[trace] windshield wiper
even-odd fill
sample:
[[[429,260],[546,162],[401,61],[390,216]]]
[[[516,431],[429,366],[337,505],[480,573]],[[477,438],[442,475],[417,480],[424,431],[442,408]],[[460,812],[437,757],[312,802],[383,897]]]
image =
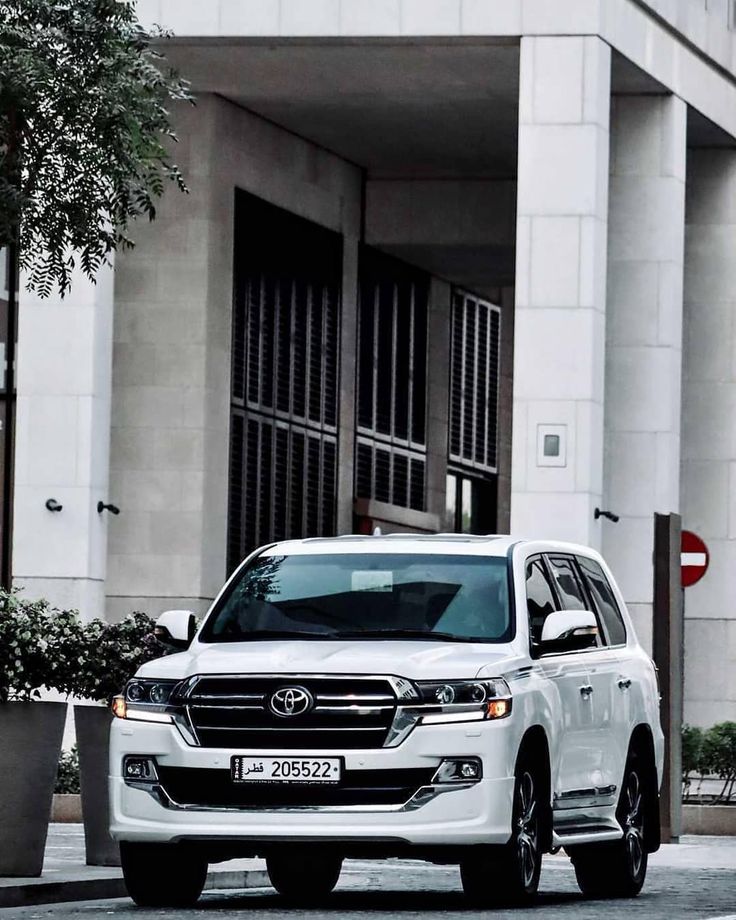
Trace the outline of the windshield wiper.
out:
[[[222,641],[247,641],[253,639],[287,639],[291,638],[306,639],[326,639],[335,637],[337,635],[332,632],[319,632],[292,630],[273,630],[261,629],[263,630],[246,631],[230,635],[224,634],[218,638]]]
[[[438,641],[456,641],[460,642],[475,641],[468,638],[444,632],[435,632],[427,630],[403,628],[388,628],[371,630],[340,631],[332,635],[337,638],[353,638],[358,639],[369,638],[391,638],[422,639]]]

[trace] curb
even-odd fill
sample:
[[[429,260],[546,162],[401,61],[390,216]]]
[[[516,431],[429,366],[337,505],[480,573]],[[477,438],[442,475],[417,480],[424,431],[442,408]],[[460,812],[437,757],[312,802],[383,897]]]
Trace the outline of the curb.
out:
[[[114,877],[57,881],[34,880],[8,885],[0,885],[0,909],[75,901],[103,900],[126,897],[127,893],[123,878],[119,875]],[[259,870],[235,871],[222,870],[208,873],[204,890],[229,890],[268,887],[270,883],[266,872]]]

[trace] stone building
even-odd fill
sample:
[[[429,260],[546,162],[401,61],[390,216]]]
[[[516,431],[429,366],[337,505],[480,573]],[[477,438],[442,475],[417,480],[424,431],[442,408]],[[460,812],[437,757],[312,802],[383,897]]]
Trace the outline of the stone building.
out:
[[[174,113],[190,195],[166,194],[156,223],[136,227],[137,246],[92,286],[80,281],[65,302],[21,300],[15,549],[15,576],[28,592],[114,619],[133,609],[206,608],[228,572],[251,546],[282,536],[399,529],[508,531],[573,540],[602,548],[620,582],[644,641],[651,637],[652,514],[675,511],[710,543],[711,570],[686,596],[686,719],[703,724],[736,716],[736,64],[733,0],[149,0],[138,0],[141,20],[174,30],[164,52],[193,85],[199,101]],[[120,516],[97,511],[98,500],[119,505]],[[594,516],[597,507],[620,515],[618,524]],[[45,509],[50,496],[64,505],[62,514]]]

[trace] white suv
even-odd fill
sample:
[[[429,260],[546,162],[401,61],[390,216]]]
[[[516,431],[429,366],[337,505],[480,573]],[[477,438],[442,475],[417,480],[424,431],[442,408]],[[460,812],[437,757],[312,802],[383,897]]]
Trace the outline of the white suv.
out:
[[[115,701],[110,760],[111,832],[119,842],[128,892],[139,905],[186,905],[197,901],[209,863],[247,856],[265,857],[272,884],[284,896],[303,902],[324,896],[336,885],[344,857],[405,857],[461,866],[463,888],[475,903],[525,902],[536,895],[543,853],[566,848],[583,892],[597,896],[634,896],[643,887],[648,855],[659,847],[659,791],[663,758],[655,666],[639,645],[620,593],[603,560],[594,550],[562,543],[517,541],[508,537],[398,536],[297,540],[268,546],[251,555],[229,580],[196,634],[191,613],[171,610],[158,620],[159,639],[184,650],[145,665]]]

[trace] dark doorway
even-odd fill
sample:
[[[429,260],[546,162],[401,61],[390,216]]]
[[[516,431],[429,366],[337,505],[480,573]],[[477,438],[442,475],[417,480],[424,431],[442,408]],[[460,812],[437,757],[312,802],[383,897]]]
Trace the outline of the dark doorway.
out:
[[[356,496],[420,511],[425,511],[427,364],[427,322],[429,275],[367,247],[362,247],[360,261],[356,463]]]
[[[452,331],[451,350],[446,527],[456,532],[491,533],[497,530],[498,399],[500,367],[501,314],[498,307],[467,292],[456,289],[453,293],[451,325]]]
[[[334,535],[336,524],[337,456],[340,297],[342,278],[342,236],[239,190],[236,194],[231,419],[228,534],[228,572],[257,546],[279,539]]]

